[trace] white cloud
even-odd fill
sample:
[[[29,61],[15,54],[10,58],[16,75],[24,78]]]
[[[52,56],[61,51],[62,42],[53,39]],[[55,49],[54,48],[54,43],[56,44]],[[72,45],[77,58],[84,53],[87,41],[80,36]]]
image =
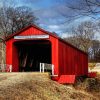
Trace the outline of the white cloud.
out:
[[[48,28],[54,30],[58,30],[59,28],[59,26],[57,25],[49,25]]]
[[[64,32],[66,33],[61,33],[60,36],[62,38],[64,38],[72,36],[70,33],[71,32]]]

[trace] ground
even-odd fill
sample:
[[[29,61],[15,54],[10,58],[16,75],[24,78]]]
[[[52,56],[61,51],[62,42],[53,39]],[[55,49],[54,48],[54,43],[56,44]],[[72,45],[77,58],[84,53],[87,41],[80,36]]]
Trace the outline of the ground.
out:
[[[72,85],[63,85],[51,80],[49,74],[47,73],[41,74],[43,73],[26,73],[22,72],[24,73],[0,73],[0,100],[100,100],[98,96],[93,96],[95,95],[91,94],[88,92],[80,90],[76,90]]]

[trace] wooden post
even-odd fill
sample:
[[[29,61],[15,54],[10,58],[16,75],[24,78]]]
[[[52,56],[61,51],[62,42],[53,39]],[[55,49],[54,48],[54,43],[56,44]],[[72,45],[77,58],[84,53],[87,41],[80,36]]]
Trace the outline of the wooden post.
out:
[[[54,75],[54,65],[52,63],[52,75]]]
[[[44,72],[44,62],[42,68],[43,66],[43,74]]]
[[[12,65],[9,66],[9,71],[12,72]]]

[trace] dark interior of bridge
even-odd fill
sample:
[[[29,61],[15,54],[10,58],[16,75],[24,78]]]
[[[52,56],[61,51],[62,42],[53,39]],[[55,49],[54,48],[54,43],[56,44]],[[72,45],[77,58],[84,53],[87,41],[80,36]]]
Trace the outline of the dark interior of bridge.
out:
[[[18,53],[19,57],[18,60],[19,58],[19,71],[21,72],[23,71],[28,72],[35,71],[39,71],[40,62],[41,63],[46,63],[51,64],[51,43],[49,41],[43,40],[36,40],[32,41],[27,41],[17,42],[16,45],[18,49]]]

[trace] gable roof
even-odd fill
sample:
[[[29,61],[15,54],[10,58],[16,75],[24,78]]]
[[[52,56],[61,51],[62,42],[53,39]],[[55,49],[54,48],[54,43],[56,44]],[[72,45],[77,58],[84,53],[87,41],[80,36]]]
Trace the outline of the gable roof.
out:
[[[73,45],[63,39],[59,37],[55,34],[54,34],[51,32],[45,30],[37,26],[32,24],[33,25],[30,25],[22,29],[17,32],[10,35],[5,39],[7,41],[17,35],[31,27],[33,27],[41,31],[50,35],[51,36],[56,38],[57,39],[58,39],[64,43],[71,46],[72,47],[82,52],[87,55],[87,53],[79,49]]]
[[[58,36],[54,34],[43,29],[37,26],[32,24],[33,25],[30,25],[22,29],[17,32],[14,33],[10,35],[5,39],[6,41],[10,39],[24,31],[30,28],[31,27],[33,27],[41,31],[50,35],[51,36],[52,36],[56,38],[60,38]]]

